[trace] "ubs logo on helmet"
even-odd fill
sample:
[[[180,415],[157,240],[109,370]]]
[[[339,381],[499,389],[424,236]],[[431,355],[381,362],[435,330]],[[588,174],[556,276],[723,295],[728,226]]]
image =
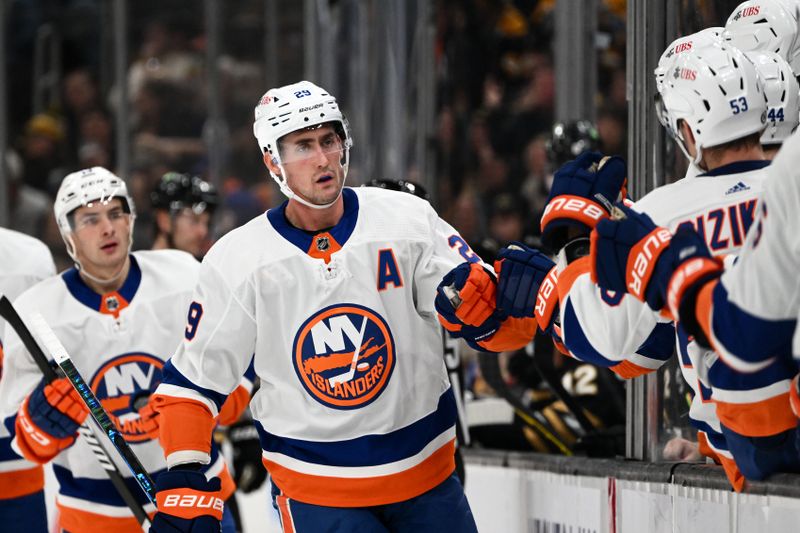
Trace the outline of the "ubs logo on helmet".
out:
[[[145,441],[150,438],[144,430],[144,425],[133,406],[137,399],[145,397],[154,391],[161,380],[164,362],[153,355],[138,352],[120,355],[105,363],[90,380],[90,387],[127,442]]]
[[[316,400],[326,406],[337,409],[353,409],[362,407],[372,402],[385,390],[395,365],[395,347],[390,330],[384,318],[371,309],[355,304],[338,304],[320,310],[303,323],[295,337],[293,347],[293,362],[296,373],[306,391]]]
[[[692,81],[696,80],[697,72],[693,70],[685,68],[676,67],[673,76],[676,79],[682,79]]]

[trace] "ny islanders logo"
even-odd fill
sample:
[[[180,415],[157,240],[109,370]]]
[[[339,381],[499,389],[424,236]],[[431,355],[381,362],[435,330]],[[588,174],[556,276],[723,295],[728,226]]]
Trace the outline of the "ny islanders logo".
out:
[[[127,442],[140,442],[150,439],[145,430],[145,426],[134,408],[143,407],[138,403],[146,403],[147,396],[154,391],[161,380],[164,362],[155,356],[140,352],[120,355],[105,363],[90,380],[91,388]]]
[[[335,409],[353,409],[365,406],[375,400],[386,387],[395,365],[395,347],[390,330],[385,320],[375,311],[356,304],[339,304],[324,309],[311,316],[300,328],[295,338],[293,348],[293,364],[302,384],[309,394],[322,404]]]

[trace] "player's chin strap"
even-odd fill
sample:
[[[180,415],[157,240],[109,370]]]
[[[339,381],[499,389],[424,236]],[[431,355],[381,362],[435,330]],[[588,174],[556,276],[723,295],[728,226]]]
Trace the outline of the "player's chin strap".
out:
[[[702,148],[699,144],[695,143],[696,156],[694,157],[691,156],[686,145],[686,142],[682,135],[679,131],[675,136],[678,145],[682,152],[692,165],[693,164],[704,172],[706,171],[700,164],[703,156],[702,153]]]
[[[280,169],[280,174],[276,174],[270,170],[270,175],[278,184],[281,191],[287,198],[295,200],[304,205],[313,209],[326,209],[334,205],[341,196],[345,185],[349,167],[349,148],[345,148],[345,152],[342,158],[343,178],[342,184],[340,188],[339,193],[333,201],[325,204],[314,204],[308,201],[297,194],[289,187],[288,182],[285,177],[286,173],[281,160],[277,157],[273,157],[272,161]]]

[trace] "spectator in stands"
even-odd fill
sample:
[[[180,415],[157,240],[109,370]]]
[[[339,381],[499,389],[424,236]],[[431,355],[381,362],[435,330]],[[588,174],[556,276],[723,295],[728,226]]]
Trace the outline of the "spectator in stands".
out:
[[[22,181],[26,184],[53,196],[63,174],[64,154],[64,129],[60,120],[51,115],[42,113],[34,116],[26,123],[24,135],[21,141],[20,152],[23,162]]]

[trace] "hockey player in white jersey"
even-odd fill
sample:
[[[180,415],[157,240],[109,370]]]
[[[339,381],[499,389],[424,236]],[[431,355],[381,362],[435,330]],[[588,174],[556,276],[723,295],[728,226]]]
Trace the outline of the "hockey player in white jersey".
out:
[[[662,93],[668,128],[689,159],[703,169],[704,173],[655,190],[634,206],[669,228],[696,227],[716,255],[737,252],[754,217],[756,201],[765,177],[766,162],[758,140],[767,118],[763,90],[752,64],[737,50],[719,43],[714,45],[677,56],[667,70]],[[588,167],[601,159],[588,154],[561,171],[553,185],[555,191],[542,220],[546,238],[558,241],[554,248],[562,250],[556,285],[559,298],[560,337],[573,356],[610,367],[627,378],[657,369],[672,351],[658,330],[672,329],[671,321],[619,290],[611,292],[598,289],[592,280],[602,276],[603,261],[597,262],[595,272],[586,254],[589,247],[588,232],[607,212],[593,195],[599,192],[607,198],[616,198],[624,178],[612,161],[594,174]],[[690,340],[679,323],[676,327],[682,373],[696,392],[689,415],[698,431],[702,452],[722,463],[734,488],[743,488],[742,471],[749,478],[760,478],[777,469],[793,467],[783,456],[773,463],[769,453],[759,453],[758,438],[783,434],[791,429],[787,410],[772,410],[767,407],[775,389],[788,382],[786,369],[777,366],[762,370],[757,379],[741,377],[722,364],[714,364],[716,356]],[[498,304],[509,300],[502,268]],[[525,308],[512,306],[511,316],[519,315]],[[641,300],[652,295],[636,294]]]
[[[796,369],[800,366],[800,335],[797,328],[797,321],[800,314],[800,286],[797,279],[800,263],[798,235],[795,223],[797,209],[800,204],[800,136],[796,132],[784,145],[771,166],[759,204],[757,217],[735,264],[728,268],[713,258],[703,243],[690,234],[677,234],[670,239],[658,259],[654,275],[646,281],[648,285],[658,285],[671,314],[680,320],[688,334],[694,336],[700,344],[712,348],[727,365],[746,375],[777,364]],[[772,386],[777,389],[766,408],[784,411],[787,401],[800,418],[800,376],[795,376],[791,385],[783,381]],[[607,225],[626,226],[632,224],[649,224],[639,214],[629,213],[630,217],[620,222],[603,222]],[[776,445],[773,453],[799,454],[798,448]],[[629,244],[614,241],[614,246],[624,250]]]
[[[634,209],[646,213],[669,229],[696,228],[715,256],[738,252],[755,214],[755,205],[766,174],[759,138],[767,115],[763,92],[751,64],[738,52],[723,45],[692,52],[676,60],[671,67],[673,76],[666,81],[662,94],[672,133],[686,154],[706,172],[697,177],[658,189],[637,203]],[[780,363],[764,368],[755,376],[742,376],[717,360],[717,355],[690,338],[681,322],[676,327],[681,370],[696,392],[689,415],[699,431],[701,450],[721,462],[734,488],[743,488],[743,478],[760,479],[775,471],[797,469],[798,462],[790,453],[782,456],[774,441],[784,442],[795,427],[786,402],[784,409],[774,407],[788,388],[789,370]],[[584,341],[595,347],[604,345],[592,340],[594,326],[589,319],[591,297],[583,296],[580,288],[574,287],[562,301],[562,325],[565,343],[577,352]],[[663,305],[653,291],[645,293],[639,278],[630,278],[615,286],[617,297],[623,298],[620,309],[640,309],[643,316],[660,317],[629,296],[621,297],[627,283],[635,299],[646,300],[651,309],[660,310]],[[602,279],[620,257],[607,254],[587,267],[592,279]],[[593,244],[601,245],[608,234],[593,234]],[[642,368],[652,367],[643,361]]]
[[[155,397],[161,419],[161,437],[171,474],[185,473],[183,488],[173,484],[173,494],[217,494],[202,477],[180,469],[208,463],[211,428],[222,398],[235,386],[254,352],[256,372],[262,383],[251,405],[263,448],[263,461],[273,480],[273,506],[279,511],[284,531],[476,531],[476,527],[460,483],[454,475],[455,403],[443,360],[441,331],[434,308],[435,287],[444,274],[465,259],[482,266],[463,239],[425,201],[408,194],[368,187],[344,188],[352,139],[333,95],[307,81],[269,90],[256,106],[254,132],[266,166],[289,201],[222,237],[204,257],[183,343],[165,367],[165,377]],[[203,508],[186,508],[179,514],[174,507],[159,505],[158,519],[183,532],[214,521]]]
[[[71,174],[62,181],[54,208],[58,226],[76,267],[36,284],[21,295],[14,304],[24,321],[34,312],[41,313],[70,353],[74,361],[146,469],[155,476],[167,468],[157,439],[158,419],[146,401],[160,380],[165,360],[173,353],[185,326],[186,310],[200,265],[187,253],[175,251],[150,251],[129,253],[135,210],[123,180],[102,168],[96,167]],[[5,349],[4,377],[0,382],[0,411],[5,427],[14,432],[13,448],[30,461],[41,464],[51,461],[60,487],[56,498],[59,528],[72,533],[141,531],[139,524],[92,453],[85,439],[76,434],[88,411],[64,377],[46,386],[40,371],[12,328],[7,327],[4,335]],[[224,479],[223,499],[233,492],[233,484],[222,459],[214,449],[205,473]],[[151,516],[156,510],[129,476],[126,480],[133,493]],[[129,473],[124,463],[119,470]]]
[[[16,453],[11,446],[13,434],[4,424],[0,424],[0,521],[3,525],[3,530],[12,533],[47,533],[47,517],[44,496],[44,475],[41,465],[28,461]],[[52,256],[46,246],[35,238],[0,227],[0,295],[5,295],[11,302],[29,287],[44,279],[55,275],[55,266]],[[3,348],[3,336],[4,321],[0,317],[0,380],[2,380]]]

